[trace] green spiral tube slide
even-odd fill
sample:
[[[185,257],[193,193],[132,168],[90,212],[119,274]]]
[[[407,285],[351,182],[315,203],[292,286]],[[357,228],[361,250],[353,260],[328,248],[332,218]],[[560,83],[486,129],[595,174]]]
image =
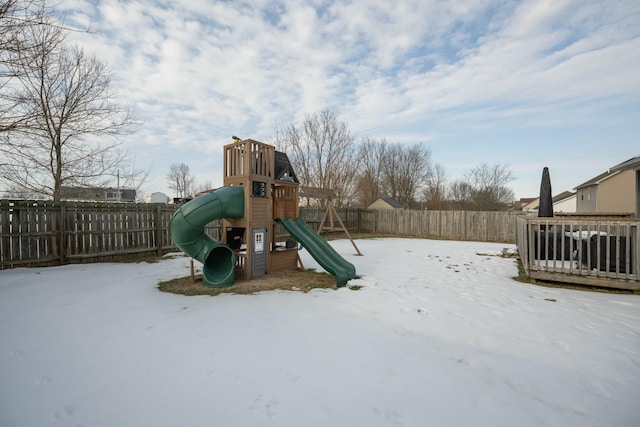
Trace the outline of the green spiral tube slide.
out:
[[[204,232],[204,227],[213,220],[223,218],[244,218],[244,187],[223,187],[211,192],[203,194],[188,202],[173,214],[169,227],[170,237],[178,248],[203,264],[203,285],[211,287],[223,287],[232,285],[234,281],[235,255],[229,247],[214,239]]]

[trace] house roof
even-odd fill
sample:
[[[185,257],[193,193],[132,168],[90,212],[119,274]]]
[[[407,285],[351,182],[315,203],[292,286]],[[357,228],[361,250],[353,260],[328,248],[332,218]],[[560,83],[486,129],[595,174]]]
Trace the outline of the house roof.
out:
[[[614,172],[610,170],[609,170],[575,187],[576,190],[582,188],[594,185],[598,185],[599,184],[603,181],[612,177],[620,173],[620,171],[616,171]]]
[[[395,209],[402,209],[402,205],[396,201],[396,200],[390,197],[380,197],[377,199],[368,206],[372,205],[379,200],[381,200],[388,204],[390,206]]]
[[[535,209],[537,209],[539,202],[539,197],[532,197],[530,198],[522,198],[520,199],[521,207],[522,210]]]
[[[611,172],[615,172],[629,170],[631,169],[636,170],[640,169],[640,156],[636,156],[611,168],[610,170]]]
[[[275,179],[289,181],[299,183],[298,179],[286,153],[277,151],[275,151],[275,160],[274,158],[275,166]]]
[[[554,204],[563,201],[572,197],[576,196],[576,193],[571,191],[565,191],[563,192],[558,194],[552,198],[552,203]],[[539,207],[539,198],[533,198],[531,202],[528,204],[523,206],[523,208],[526,207],[529,209],[538,209]]]
[[[61,186],[61,195],[62,199],[77,200],[86,200],[90,201],[101,200],[114,200],[109,195],[109,193],[117,193],[118,195],[117,201],[135,201],[136,193],[136,189],[127,189],[108,187],[83,187]]]
[[[387,203],[394,208],[402,208],[402,205],[394,199],[390,197],[382,197],[383,200]]]
[[[595,177],[575,187],[574,189],[578,189],[589,186],[593,185],[597,185],[601,183],[601,182],[614,176],[621,172],[628,170],[640,170],[640,156],[636,156],[619,164],[615,166]]]
[[[552,198],[552,202],[555,203],[568,199],[574,196],[576,196],[576,193],[571,191],[566,191],[559,194]]]
[[[525,205],[534,201],[538,199],[538,197],[530,197],[528,198],[520,198],[520,200],[519,200],[522,205]]]

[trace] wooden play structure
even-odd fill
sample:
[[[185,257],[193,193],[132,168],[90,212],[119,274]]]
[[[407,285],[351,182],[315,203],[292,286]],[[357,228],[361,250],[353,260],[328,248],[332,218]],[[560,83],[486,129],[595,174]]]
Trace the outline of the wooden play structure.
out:
[[[297,218],[299,182],[285,153],[277,152],[273,146],[250,139],[246,139],[224,146],[224,186],[244,186],[244,195],[245,217],[236,219],[230,218],[223,219],[223,239],[236,253],[236,275],[246,279],[257,277],[269,272],[295,270],[298,265],[298,246],[292,241],[286,241],[287,234],[282,231],[282,227],[273,220],[277,218]],[[245,244],[239,245],[241,239]]]
[[[235,277],[250,279],[270,272],[295,270],[300,262],[296,241],[300,243],[323,268],[336,277],[336,286],[345,286],[347,281],[356,277],[356,268],[339,254],[298,216],[298,198],[299,182],[286,154],[275,151],[275,147],[251,139],[241,140],[234,138],[235,142],[224,147],[224,186],[204,193],[187,203],[174,213],[169,226],[170,235],[176,246],[203,264],[203,282],[205,286],[220,287],[233,285]],[[214,219],[223,219],[222,243],[205,233],[204,227]]]

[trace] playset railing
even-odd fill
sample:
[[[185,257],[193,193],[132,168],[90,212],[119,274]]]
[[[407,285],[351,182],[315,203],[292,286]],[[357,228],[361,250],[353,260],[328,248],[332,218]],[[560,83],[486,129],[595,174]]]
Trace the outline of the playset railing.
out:
[[[252,175],[268,177],[273,177],[274,171],[274,147],[254,140],[247,139],[225,147],[224,160],[224,178]]]

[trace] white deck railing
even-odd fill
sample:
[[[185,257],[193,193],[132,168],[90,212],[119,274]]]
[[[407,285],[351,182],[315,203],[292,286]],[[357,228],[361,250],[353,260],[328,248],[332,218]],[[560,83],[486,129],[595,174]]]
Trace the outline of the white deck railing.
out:
[[[517,228],[516,233],[518,250],[525,270],[529,277],[537,279],[633,290],[640,290],[640,244],[638,240],[638,227],[640,221],[634,218],[612,219],[581,217],[567,217],[541,218],[530,216],[522,216],[517,219]]]

